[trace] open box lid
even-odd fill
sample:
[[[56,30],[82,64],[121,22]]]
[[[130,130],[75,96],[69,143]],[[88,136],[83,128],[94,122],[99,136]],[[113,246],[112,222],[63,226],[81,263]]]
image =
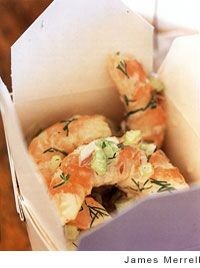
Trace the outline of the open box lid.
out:
[[[181,37],[175,39],[171,47],[169,52],[159,70],[159,76],[166,86],[167,100],[172,104],[167,106],[167,112],[168,116],[167,129],[164,149],[172,162],[181,169],[181,171],[187,180],[193,183],[200,183],[199,154],[200,156],[200,82],[199,78],[200,46],[200,38],[199,34],[189,36]]]
[[[199,63],[200,57],[199,53],[200,39],[199,34],[194,34],[194,35],[176,38],[172,44],[168,54],[162,64],[158,72],[161,79],[165,85],[167,91],[167,95],[182,114],[187,121],[198,135],[200,135],[200,95],[199,72]]]
[[[60,96],[76,92],[81,92],[109,88],[112,84],[107,72],[106,63],[106,59],[111,52],[117,52],[120,47],[121,52],[127,52],[137,55],[138,60],[142,62],[149,72],[152,68],[152,63],[153,27],[140,17],[135,14],[125,5],[119,0],[105,1],[107,0],[97,1],[88,0],[82,1],[70,1],[55,0],[47,9],[18,40],[12,47],[12,79],[14,102],[23,102],[56,96]]]
[[[143,63],[147,71],[152,70],[153,48],[152,50],[153,38],[153,28],[144,20],[127,8],[121,1],[117,0],[108,1],[104,0],[97,2],[90,0],[69,2],[60,0],[55,0],[47,9],[19,39],[12,47],[12,74],[14,103],[23,106],[23,103],[48,97],[54,97],[66,95],[77,92],[93,91],[99,89],[104,91],[111,86],[111,82],[107,73],[106,66],[106,58],[108,54],[116,51],[127,52],[137,56],[138,60]],[[49,198],[44,186],[34,172],[28,177],[24,176],[20,170],[20,163],[29,161],[28,153],[26,152],[22,158],[13,155],[14,161],[17,165],[18,178],[22,194],[27,200],[31,200],[31,204],[34,209],[36,219],[41,219],[43,224],[48,222],[50,217],[53,223],[41,226],[48,232],[54,234],[53,239],[58,231],[58,226],[56,216],[54,211],[50,209],[48,216],[35,206],[43,194],[43,211],[49,209]],[[10,141],[15,139],[11,126],[7,126],[7,132],[11,133],[8,138],[11,151],[16,150],[16,145]],[[33,191],[27,190],[28,179],[36,180]],[[23,113],[24,117],[29,117],[29,113]],[[62,249],[63,245],[59,244],[57,248]],[[18,143],[18,147],[20,145],[24,147],[27,145]],[[134,213],[134,207],[129,213]],[[12,127],[15,127],[16,122],[14,122]],[[59,231],[61,233],[61,225]],[[34,194],[38,192],[37,196]]]

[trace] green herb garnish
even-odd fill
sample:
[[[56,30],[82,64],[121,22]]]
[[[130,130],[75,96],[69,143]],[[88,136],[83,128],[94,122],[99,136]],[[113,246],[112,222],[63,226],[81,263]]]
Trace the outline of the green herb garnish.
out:
[[[126,96],[128,95],[124,95],[124,100],[127,106],[128,106],[130,102],[135,102],[135,100],[130,99]]]
[[[103,141],[101,147],[103,150],[106,146],[106,142],[104,141]]]
[[[122,143],[118,143],[120,144],[117,144],[117,147],[120,149],[122,149],[126,146]]]
[[[51,147],[49,148],[43,152],[43,154],[49,152],[59,152],[66,156],[68,155],[65,151],[57,149],[58,148]]]
[[[140,142],[142,137],[142,134],[140,130],[129,130],[131,131],[127,131],[124,135],[124,140],[123,144],[127,146],[127,145],[132,146],[130,145],[134,145]]]
[[[74,118],[70,119],[66,121],[62,121],[65,125],[64,124],[63,130],[67,132],[66,136],[70,135],[69,134],[69,124],[78,119],[79,118]]]
[[[129,76],[127,72],[127,65],[125,61],[123,60],[124,61],[120,61],[120,62],[117,66],[116,68],[119,69],[129,80]]]
[[[132,178],[133,183],[136,185],[137,189],[133,189],[133,190],[141,192],[144,190],[148,190],[148,189],[152,188],[152,185],[147,187],[144,186],[149,182],[149,179],[147,179],[141,186],[138,180],[138,182],[137,182]]]
[[[113,141],[109,141],[104,139],[102,139],[96,142],[96,144],[97,148],[95,149],[91,163],[91,168],[99,175],[103,176],[105,175],[107,171],[107,167],[110,162],[109,160],[116,158],[117,154],[117,153],[119,150],[118,146]]]
[[[116,158],[117,154],[116,151],[112,157],[108,157],[108,160],[111,160]]]
[[[83,207],[82,205],[79,211],[79,212],[83,211]]]
[[[72,242],[72,244],[76,247],[78,247],[77,243],[76,245],[75,242]]]
[[[155,179],[151,179],[151,183],[156,185],[160,186],[160,187],[157,192],[163,192],[167,191],[172,192],[170,191],[177,190],[175,188],[171,186],[171,184],[166,181],[159,180]]]
[[[163,84],[158,78],[156,74],[153,74],[153,75],[149,77],[150,85],[151,83],[152,88],[158,92],[160,92],[164,90],[164,86]]]
[[[150,100],[145,107],[141,108],[139,108],[135,110],[129,112],[125,115],[125,119],[127,120],[129,116],[135,114],[135,113],[147,110],[148,108],[153,109],[155,109],[157,106],[157,102],[156,95],[157,94],[153,93],[150,99]]]
[[[99,218],[99,216],[103,217],[105,216],[109,216],[109,215],[105,209],[103,208],[98,207],[89,205],[88,205],[85,200],[85,203],[87,206],[88,207],[91,219],[90,227],[91,229],[93,222],[94,224],[94,220]]]
[[[69,174],[65,175],[63,171],[62,174],[61,173],[60,178],[63,180],[61,182],[53,186],[53,188],[56,188],[63,185],[67,183],[70,177]]]
[[[102,149],[97,149],[99,150],[95,150],[94,154],[93,152],[93,157],[91,163],[91,167],[98,175],[103,176],[106,174],[107,168],[107,157],[106,155]]]

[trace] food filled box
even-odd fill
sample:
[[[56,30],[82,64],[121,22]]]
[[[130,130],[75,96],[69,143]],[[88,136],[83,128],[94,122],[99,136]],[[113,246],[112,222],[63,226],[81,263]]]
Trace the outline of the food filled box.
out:
[[[72,2],[55,0],[47,9],[16,42],[12,48],[12,76],[13,96],[12,100],[2,81],[0,95],[1,109],[6,135],[17,208],[21,218],[26,220],[28,233],[33,250],[67,250],[66,238],[56,210],[43,179],[27,150],[27,146],[33,137],[41,130],[56,122],[77,114],[102,114],[117,124],[121,122],[124,113],[124,109],[107,71],[107,56],[116,52],[133,54],[143,66],[146,72],[152,71],[153,59],[153,27],[119,0],[105,1],[76,1]],[[167,120],[167,128],[164,146],[164,150],[174,165],[178,167],[191,187],[185,190],[155,195],[141,199],[102,225],[84,234],[79,243],[78,250],[200,250],[200,213],[199,209],[200,197],[200,188],[198,184],[200,180],[199,158],[200,152],[200,133],[198,66],[198,34],[185,37],[177,38],[173,43],[169,52],[158,71],[159,76],[165,85]]]

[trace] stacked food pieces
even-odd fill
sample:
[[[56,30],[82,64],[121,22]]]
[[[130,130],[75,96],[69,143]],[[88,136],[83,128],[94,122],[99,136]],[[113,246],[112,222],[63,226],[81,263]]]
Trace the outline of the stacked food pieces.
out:
[[[58,122],[45,130],[32,140],[29,150],[45,180],[52,198],[54,202],[71,246],[76,245],[79,233],[110,219],[113,213],[132,203],[139,198],[157,193],[170,192],[179,189],[188,187],[187,183],[177,168],[173,166],[163,152],[159,149],[163,142],[166,125],[166,118],[164,104],[163,84],[154,76],[148,77],[140,63],[132,57],[117,53],[109,58],[109,71],[126,109],[124,120],[121,125],[123,136],[112,136],[113,131],[108,119],[101,115],[83,115],[75,116],[65,121]]]

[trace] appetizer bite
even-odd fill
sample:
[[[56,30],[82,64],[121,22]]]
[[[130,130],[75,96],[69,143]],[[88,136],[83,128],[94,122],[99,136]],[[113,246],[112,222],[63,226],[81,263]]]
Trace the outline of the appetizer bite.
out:
[[[36,137],[32,141],[29,146],[29,151],[38,166],[40,171],[47,181],[47,184],[49,184],[52,176],[58,167],[61,163],[63,158],[69,153],[79,146],[90,142],[97,138],[107,137],[111,135],[111,131],[109,126],[105,117],[100,115],[91,115],[93,116],[85,115],[79,116],[77,115],[65,121],[61,121],[52,125],[43,131]]]
[[[110,75],[112,79],[115,84],[118,91],[121,99],[124,104],[126,111],[124,121],[122,124],[122,128],[125,130],[133,130],[140,129],[144,140],[150,142],[154,142],[159,149],[162,144],[164,138],[164,134],[166,126],[166,117],[164,109],[164,97],[162,92],[163,88],[163,84],[153,76],[149,79],[141,64],[133,57],[129,55],[121,55],[119,52],[109,57],[108,67]]]
[[[76,218],[86,197],[91,194],[93,187],[97,188],[103,186],[114,185],[122,191],[127,198],[132,198],[141,197],[155,193],[159,193],[167,191],[170,192],[177,189],[187,187],[185,180],[178,170],[169,161],[161,150],[154,152],[156,149],[156,144],[148,144],[142,141],[141,131],[132,131],[125,132],[123,137],[119,138],[115,137],[103,138],[92,142],[87,145],[80,146],[70,154],[64,158],[61,164],[57,169],[53,176],[49,185],[49,190],[58,210],[63,225]]]

